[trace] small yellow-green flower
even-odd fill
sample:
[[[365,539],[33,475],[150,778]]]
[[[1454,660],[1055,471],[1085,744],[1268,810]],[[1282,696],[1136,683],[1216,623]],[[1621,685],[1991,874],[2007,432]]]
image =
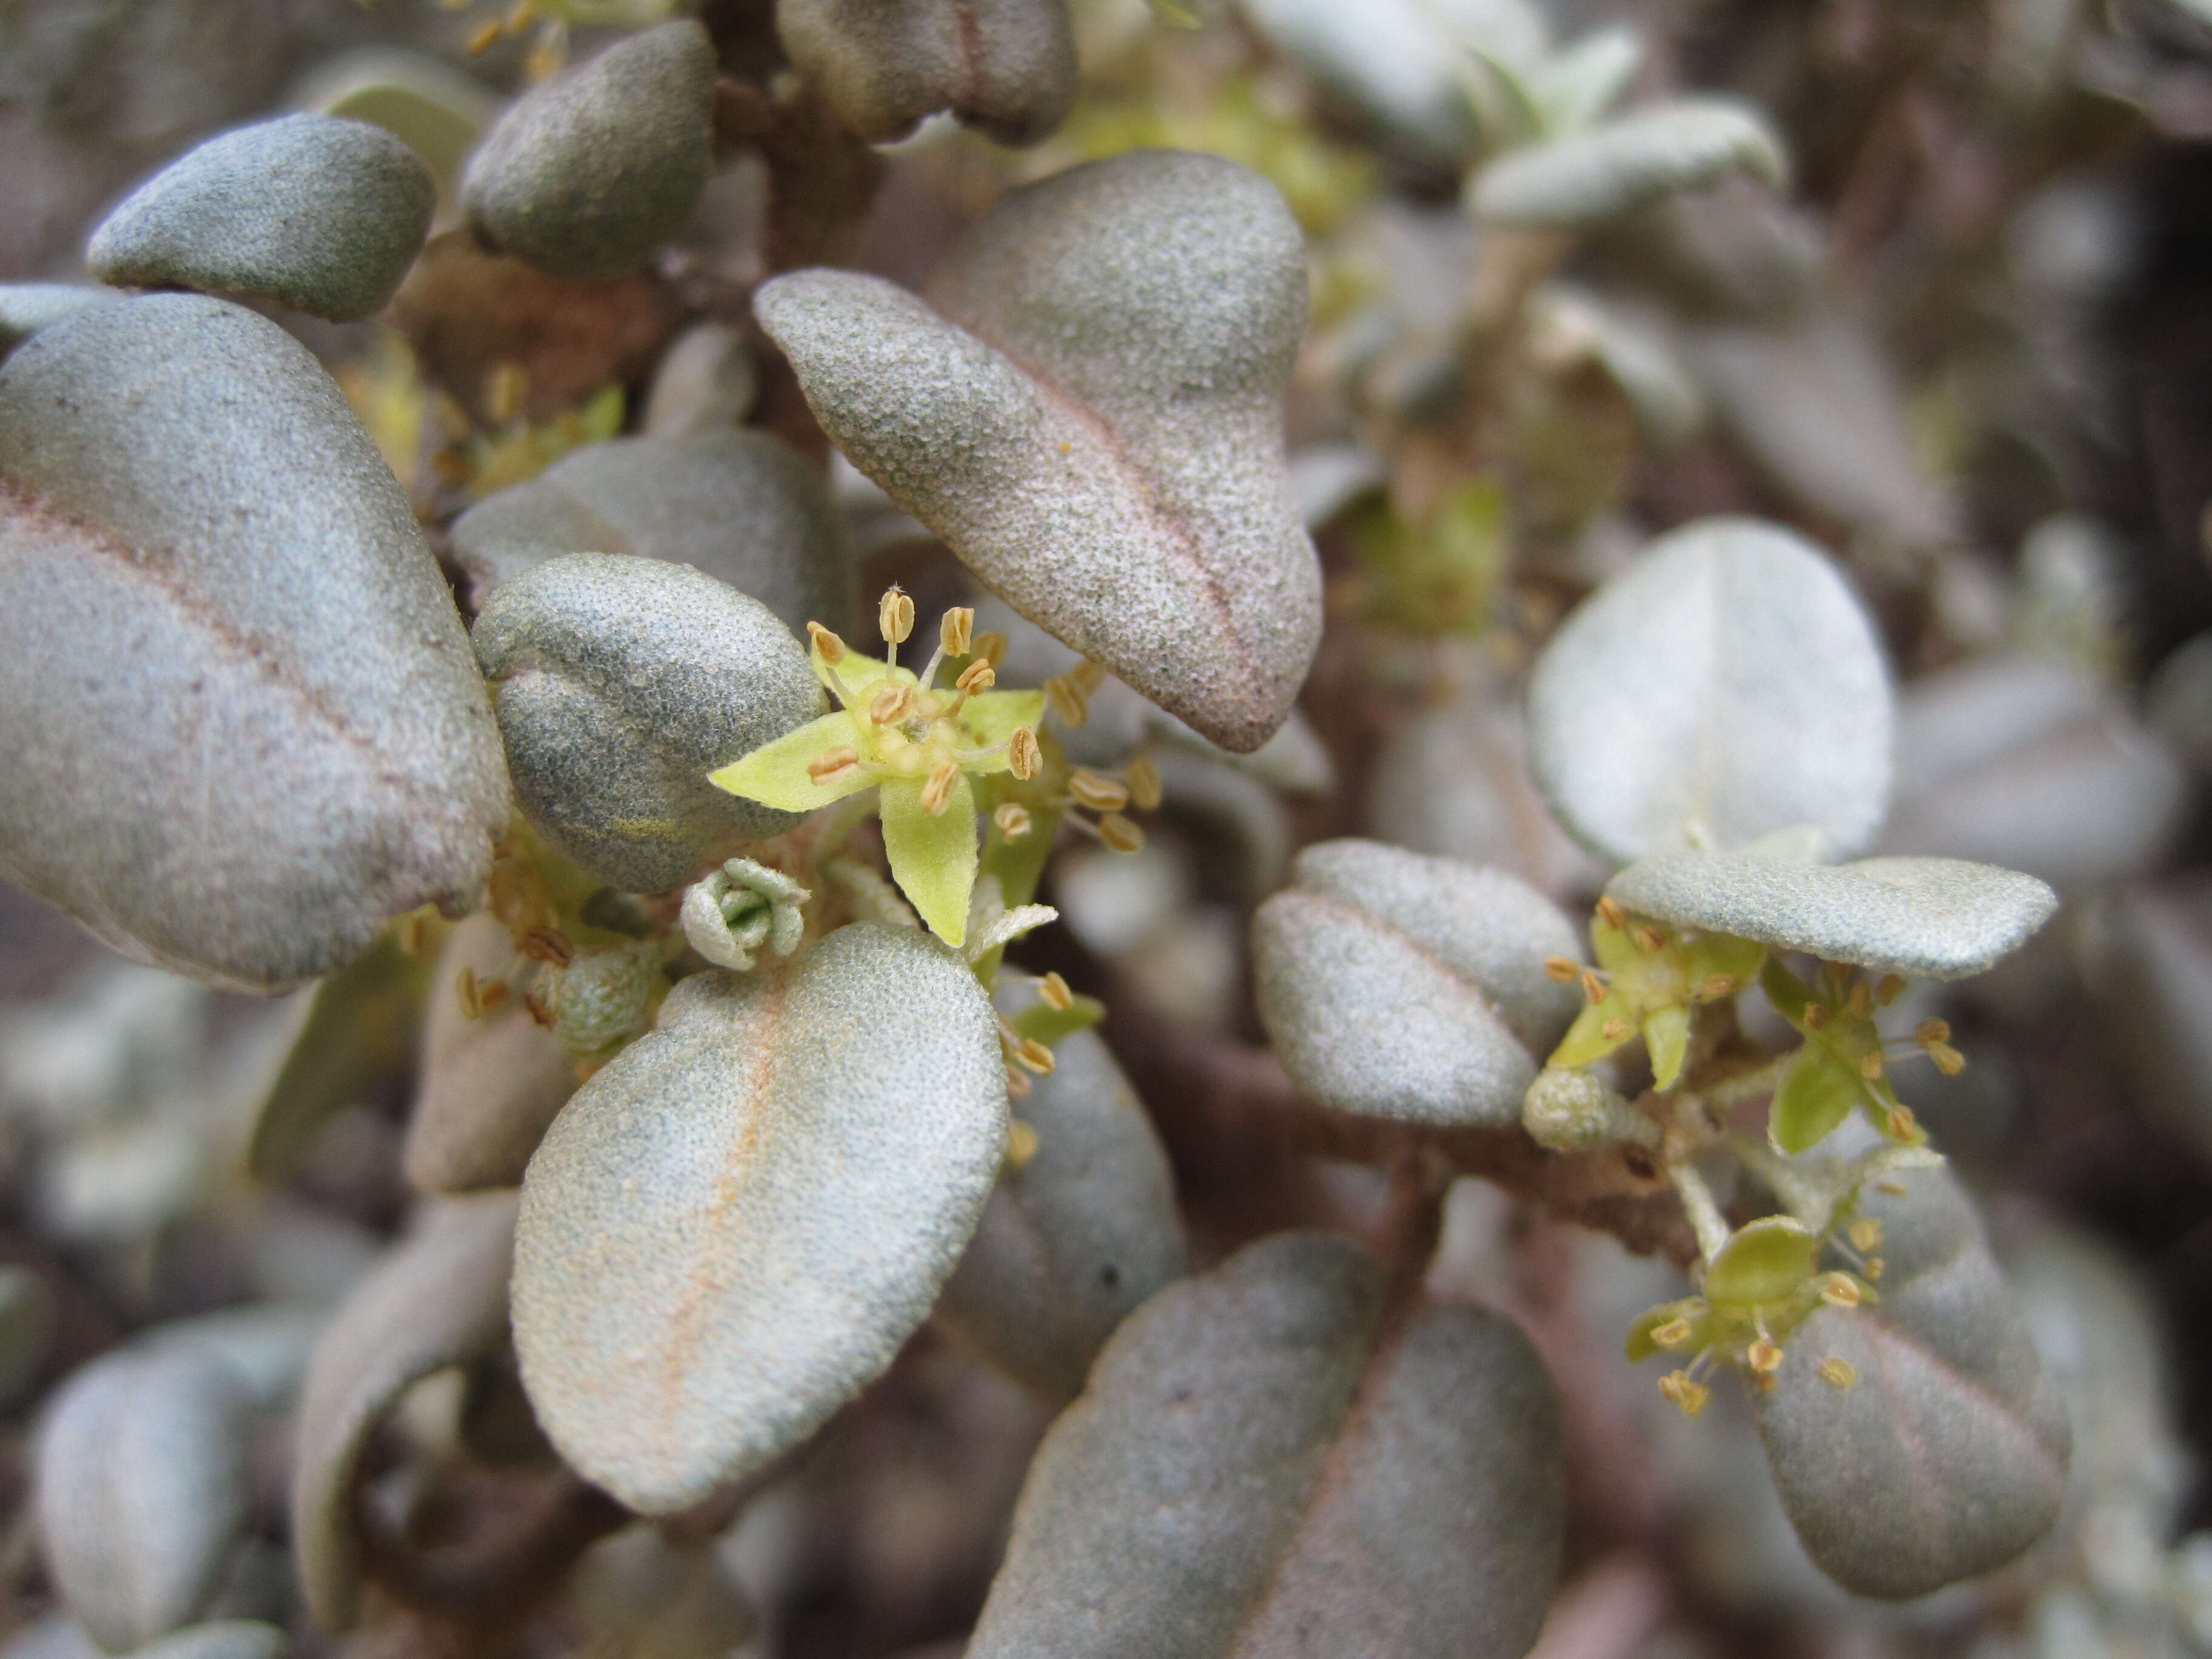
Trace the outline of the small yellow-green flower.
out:
[[[950,689],[933,685],[939,664],[963,651],[939,650],[921,676],[888,662],[858,654],[827,629],[810,624],[815,672],[842,707],[709,775],[709,781],[726,791],[791,811],[815,811],[866,787],[878,787],[883,834],[892,876],[928,927],[951,945],[963,945],[978,860],[975,797],[969,776],[1034,769],[1035,729],[1044,711],[1042,691],[994,691],[991,665],[977,656]],[[948,617],[945,645],[966,647],[965,626]]]
[[[1553,1068],[1587,1066],[1641,1033],[1649,1051],[1656,1086],[1663,1092],[1679,1081],[1687,1049],[1692,1006],[1735,995],[1758,975],[1765,951],[1762,945],[1719,934],[1691,934],[1632,919],[1606,898],[1591,926],[1591,939],[1600,968],[1580,972],[1588,1004],[1546,1063]],[[1561,957],[1553,971],[1562,979],[1577,976],[1576,966]]]

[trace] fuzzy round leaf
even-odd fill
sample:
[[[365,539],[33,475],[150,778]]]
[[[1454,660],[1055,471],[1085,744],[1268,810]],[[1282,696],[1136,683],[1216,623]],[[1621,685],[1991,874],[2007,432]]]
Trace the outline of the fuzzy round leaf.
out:
[[[1467,191],[1468,208],[1480,221],[1527,226],[1579,228],[1610,219],[1672,194],[1714,185],[1733,173],[1745,173],[1779,186],[1789,169],[1780,143],[1763,117],[1753,106],[1719,98],[1685,98],[1655,106],[1569,136],[1509,151],[1476,173]]]
[[[478,610],[497,585],[564,552],[628,554],[692,567],[765,605],[797,635],[811,619],[842,631],[852,613],[853,562],[848,537],[817,473],[791,448],[764,432],[726,431],[669,438],[617,439],[575,450],[538,478],[493,495],[460,516],[451,532],[454,553],[471,575]]]
[[[1007,1131],[1004,1071],[990,1003],[959,957],[917,931],[860,923],[837,930],[782,969],[695,975],[670,994],[657,1030],[624,1049],[582,1088],[555,1122],[526,1176],[515,1278],[515,1336],[525,1384],[546,1431],[572,1466],[643,1514],[678,1512],[798,1443],[885,1368],[924,1318],[972,1235],[998,1171]]]
[[[683,18],[618,40],[591,60],[527,92],[501,118],[470,160],[463,181],[462,198],[471,227],[484,247],[516,257],[547,274],[581,282],[600,282],[637,270],[688,223],[708,177],[714,56],[707,30],[696,21]]]
[[[520,998],[512,997],[471,1020],[461,1005],[458,982],[465,968],[483,984],[507,979],[519,963],[507,928],[494,917],[483,914],[459,923],[448,936],[428,997],[418,1091],[409,1125],[403,1160],[407,1178],[419,1191],[452,1193],[516,1186],[545,1130],[577,1087],[574,1060],[553,1032],[538,1024]]]
[[[1659,538],[1637,564],[1583,602],[1554,635],[1537,664],[1529,688],[1531,759],[1539,782],[1563,823],[1595,851],[1620,863],[1707,842],[1731,848],[1799,825],[1818,830],[1828,854],[1846,857],[1866,848],[1881,824],[1890,779],[1892,694],[1877,641],[1865,612],[1829,561],[1792,532],[1754,520],[1723,518],[1701,520]]]
[[[688,567],[615,554],[578,553],[558,557],[500,586],[480,616],[472,637],[494,700],[519,804],[552,842],[599,878],[625,890],[656,894],[681,884],[708,859],[794,826],[800,817],[713,787],[706,775],[821,715],[826,701],[799,643],[764,605]]]
[[[87,265],[102,282],[266,296],[290,307],[341,322],[368,317],[388,302],[425,242],[435,201],[435,182],[412,149],[380,125],[301,112],[239,129],[200,143],[132,193],[94,231],[87,251]]]
[[[0,283],[0,359],[44,328],[94,306],[115,303],[123,297],[110,289],[76,284],[53,283]]]
[[[509,812],[497,731],[450,597],[403,491],[337,388],[307,351],[271,323],[218,300],[164,294],[89,309],[43,331],[0,367],[0,744],[14,759],[11,787],[0,797],[0,872],[68,911],[125,954],[219,985],[268,992],[326,973],[360,955],[394,916],[431,902],[453,913],[474,904]]]
[[[125,1652],[190,1622],[214,1596],[247,1520],[252,1489],[250,1431],[252,1403],[241,1380],[221,1360],[200,1351],[158,1350],[116,1353],[94,1362],[68,1379],[48,1411],[37,1445],[33,1501],[48,1571],[73,1616],[104,1648]]]
[[[472,1363],[498,1350],[507,1333],[507,1284],[513,1256],[516,1194],[502,1191],[441,1201],[424,1210],[411,1234],[362,1281],[316,1344],[296,1421],[291,1521],[301,1584],[316,1619],[335,1632],[350,1629],[358,1616],[362,1591],[360,1543],[354,1528],[355,1485],[363,1455],[378,1425],[410,1385],[434,1372]]]
[[[1226,749],[1255,750],[1284,722],[1319,642],[1322,587],[1316,551],[1292,509],[1284,470],[1282,398],[1308,308],[1303,238],[1278,191],[1254,173],[1215,157],[1141,150],[1067,170],[1006,196],[945,265],[930,289],[936,309],[878,277],[816,269],[775,278],[756,293],[757,315],[791,361],[811,407],[841,450],[1017,610]]]
[[[2063,1402],[2044,1370],[2021,1310],[1990,1256],[1972,1206],[1945,1171],[1908,1173],[1902,1198],[1869,1190],[1860,1211],[1882,1222],[1886,1267],[1878,1304],[1850,1310],[1820,1308],[1789,1339],[1772,1390],[1753,1392],[1753,1406],[1783,1502],[1806,1550],[1826,1572],[1856,1594],[1895,1600],[1915,1597],[2008,1563],[2040,1539],[2056,1522],[2065,1495],[2070,1436]],[[1856,1382],[1839,1389],[1819,1374],[1831,1357],[1850,1365]]]
[[[744,419],[757,397],[759,372],[750,345],[734,330],[718,323],[702,322],[692,325],[671,345],[654,374],[641,419],[641,432],[652,438],[678,438],[726,433]]]
[[[1020,145],[1039,143],[1061,125],[1074,104],[1078,89],[1076,40],[1066,0],[776,0],[776,31],[795,68],[818,88],[841,122],[872,143],[902,139],[928,115],[945,110],[1000,143]]]
[[[1030,1466],[1006,1554],[969,1650],[970,1658],[1227,1659],[1229,1655],[1388,1654],[1394,1659],[1519,1659],[1536,1639],[1558,1568],[1565,1508],[1558,1405],[1551,1382],[1528,1341],[1502,1316],[1471,1307],[1431,1309],[1391,1335],[1382,1328],[1382,1277],[1364,1250],[1340,1237],[1286,1233],[1253,1243],[1206,1277],[1170,1286],[1129,1318],[1102,1353],[1084,1395],[1057,1420]]]
[[[379,126],[404,142],[428,171],[442,199],[449,196],[469,151],[499,112],[499,100],[480,81],[436,57],[404,47],[374,46],[353,49],[319,66],[292,89],[295,106]]]
[[[1064,1400],[1078,1392],[1099,1348],[1134,1308],[1187,1270],[1187,1251],[1170,1167],[1142,1103],[1097,1033],[1083,1030],[1054,1044],[1054,1066],[1018,1103],[1018,1116],[1036,1132],[1036,1151],[1028,1162],[1003,1174],[964,1256],[945,1289],[936,1316],[992,1363],[1041,1394]]]
[[[1623,907],[1656,920],[1740,937],[1815,957],[1909,975],[1951,980],[1981,974],[2025,943],[2057,909],[2057,897],[2044,882],[2016,872],[1947,858],[1875,858],[1833,867],[1747,854],[1684,852],[1647,858],[1613,876],[1606,892]]]
[[[1326,1104],[1364,1115],[1431,1124],[1517,1123],[1523,1095],[1582,1004],[1578,988],[1550,980],[1543,968],[1547,957],[1582,957],[1574,928],[1549,902],[1512,876],[1368,842],[1346,839],[1308,847],[1292,864],[1291,885],[1259,908],[1251,933],[1260,1016],[1285,1068],[1300,1086]]]

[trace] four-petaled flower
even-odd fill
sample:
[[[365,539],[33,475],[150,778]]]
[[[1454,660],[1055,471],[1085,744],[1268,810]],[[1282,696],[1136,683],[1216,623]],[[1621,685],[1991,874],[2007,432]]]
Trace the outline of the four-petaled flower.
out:
[[[810,624],[814,671],[842,707],[708,775],[717,787],[772,806],[800,812],[817,809],[866,787],[878,787],[883,836],[892,876],[930,929],[954,947],[963,945],[978,862],[976,802],[969,776],[1006,771],[1032,776],[1037,764],[1035,730],[1045,707],[1042,691],[998,691],[988,660],[975,656],[950,689],[935,687],[937,671],[948,655],[965,655],[967,629],[960,620],[948,617],[943,644],[920,676],[896,665],[896,627],[890,662],[862,656],[819,624]]]

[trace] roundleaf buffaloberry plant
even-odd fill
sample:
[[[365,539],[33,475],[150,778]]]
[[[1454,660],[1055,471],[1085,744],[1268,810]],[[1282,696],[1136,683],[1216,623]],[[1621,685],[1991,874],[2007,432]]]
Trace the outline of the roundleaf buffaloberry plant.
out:
[[[2212,13],[2195,0],[1781,5],[1754,0],[38,0],[0,25],[11,163],[0,188],[0,1659],[1933,1659],[2212,1653],[2212,1540],[2202,1480],[2212,1159],[2212,913],[2198,775],[2212,771],[2211,453],[2197,225]]]

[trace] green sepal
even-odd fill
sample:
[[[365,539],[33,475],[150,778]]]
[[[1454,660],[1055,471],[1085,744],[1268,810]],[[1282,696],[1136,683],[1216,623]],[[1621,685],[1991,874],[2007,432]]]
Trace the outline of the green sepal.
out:
[[[1772,1099],[1769,1117],[1769,1140],[1776,1151],[1794,1156],[1816,1146],[1844,1122],[1862,1097],[1863,1079],[1820,1042],[1808,1040],[1794,1056]]]
[[[1662,1352],[1696,1353],[1710,1344],[1711,1311],[1704,1297],[1693,1297],[1651,1307],[1636,1319],[1627,1333],[1626,1346],[1628,1360],[1636,1364]],[[1672,1347],[1663,1347],[1654,1340],[1652,1333],[1677,1318],[1686,1319],[1692,1326],[1689,1340]]]
[[[1008,1022],[1018,1036],[1053,1047],[1069,1036],[1097,1024],[1107,1012],[1103,1000],[1077,994],[1067,1010],[1055,1009],[1041,1000],[1023,1010]]]
[[[1636,1030],[1636,1019],[1625,1000],[1610,994],[1600,1003],[1585,1006],[1546,1062],[1547,1068],[1577,1068],[1587,1066],[1620,1048]],[[1608,1022],[1618,1020],[1623,1030],[1619,1037],[1607,1037],[1604,1030]]]
[[[1656,1011],[1646,1017],[1642,1028],[1654,1075],[1655,1088],[1662,1092],[1671,1090],[1680,1079],[1687,1051],[1691,1026],[1690,1011],[1678,1003]]]
[[[886,779],[881,786],[879,807],[884,840],[892,877],[930,930],[955,948],[963,945],[978,863],[975,795],[965,773],[957,776],[943,811],[933,815],[921,806],[922,781],[902,778]]]
[[[1045,695],[1040,690],[994,690],[969,697],[961,708],[957,720],[965,733],[980,747],[987,748],[1006,743],[1014,730],[1025,726],[1034,730],[1043,719]],[[969,771],[996,772],[1008,769],[1008,758],[1003,752],[987,762],[963,764]]]
[[[1814,1273],[1820,1245],[1816,1236],[1793,1218],[1778,1215],[1761,1218],[1736,1230],[1717,1253],[1706,1273],[1702,1291],[1708,1303],[1724,1311],[1755,1309],[1787,1302]]]
[[[841,747],[857,748],[859,736],[854,716],[840,711],[819,717],[708,775],[708,782],[726,792],[787,811],[811,812],[874,783],[875,776],[857,763],[826,782],[811,776],[807,769],[823,754]]]

